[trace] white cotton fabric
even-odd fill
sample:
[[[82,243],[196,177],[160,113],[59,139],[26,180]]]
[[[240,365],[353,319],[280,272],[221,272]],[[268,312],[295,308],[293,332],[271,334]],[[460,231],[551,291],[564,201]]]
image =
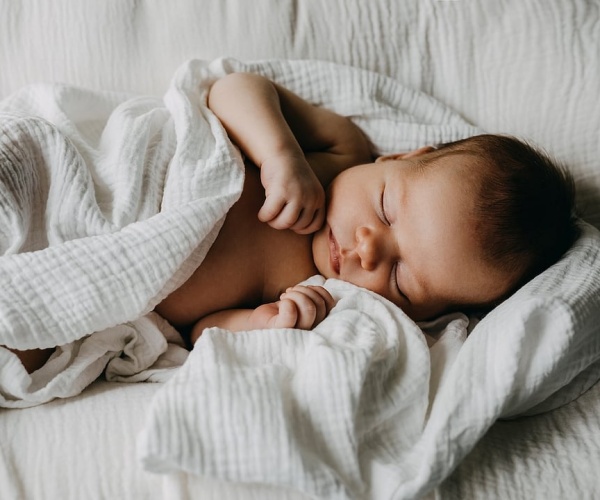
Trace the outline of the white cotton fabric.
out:
[[[403,137],[399,147],[405,148],[463,137],[476,131],[452,112],[429,97],[407,89],[373,73],[327,63],[283,62],[243,64],[234,60],[218,60],[210,64],[195,59],[180,67],[164,100],[103,92],[94,92],[62,85],[35,85],[24,88],[0,104],[1,121],[0,226],[3,232],[0,277],[5,285],[0,290],[0,345],[21,349],[62,346],[60,360],[55,359],[41,372],[29,377],[11,352],[1,349],[3,375],[0,379],[0,405],[25,406],[76,394],[99,375],[112,358],[109,377],[136,376],[136,380],[150,377],[148,371],[166,350],[179,347],[165,343],[165,335],[173,335],[172,327],[153,318],[151,311],[158,302],[187,279],[209,250],[227,211],[242,191],[243,165],[239,152],[232,146],[218,120],[205,106],[206,89],[216,78],[234,70],[257,71],[276,79],[311,99],[354,117],[381,150],[391,150],[394,137]],[[372,101],[373,93],[383,93],[383,102]],[[306,70],[311,70],[314,79],[306,80]],[[91,342],[95,349],[80,349]],[[124,358],[133,366],[125,368]]]
[[[213,328],[201,336],[188,361],[152,402],[149,422],[141,436],[140,449],[145,468],[158,472],[182,471],[236,482],[261,483],[292,487],[310,495],[322,498],[361,498],[368,493],[363,476],[365,468],[375,457],[391,459],[400,457],[414,446],[421,433],[428,405],[430,361],[427,343],[420,329],[394,305],[374,294],[340,281],[330,280],[324,285],[338,301],[329,316],[313,330],[255,331],[236,334]],[[322,285],[324,280],[313,279],[310,283]]]
[[[163,100],[103,92],[91,92],[70,86],[32,85],[0,103],[0,218],[2,253],[0,270],[0,344],[17,349],[63,346],[43,371],[28,377],[13,354],[1,349],[0,406],[26,406],[77,394],[110,364],[107,375],[115,378],[137,374],[151,367],[163,354],[180,348],[167,345],[166,339],[174,330],[150,312],[157,302],[185,280],[205,256],[228,210],[242,191],[243,171],[241,157],[228,140],[218,120],[203,106],[210,77],[206,65],[196,60],[180,69]],[[185,354],[165,354],[181,363]]]
[[[258,331],[233,334],[217,329],[205,331],[187,362],[153,399],[150,415],[139,442],[139,454],[146,469],[163,473],[184,472],[233,482],[262,483],[293,488],[315,498],[416,499],[436,489],[497,420],[554,409],[577,398],[600,379],[600,346],[598,326],[600,303],[600,233],[590,225],[582,225],[583,236],[561,261],[531,282],[481,321],[455,314],[421,326],[438,339],[428,354],[424,334],[398,309],[370,292],[331,279],[323,284],[339,301],[326,320],[312,332],[293,330],[284,332]]]
[[[185,354],[164,340],[174,332],[151,311],[156,303],[185,280],[202,260],[226,212],[241,191],[242,160],[204,104],[204,91],[214,78],[235,70],[255,71],[274,79],[306,98],[349,116],[361,126],[380,153],[456,139],[479,132],[434,99],[373,73],[321,61],[267,61],[244,64],[228,58],[209,63],[196,60],[181,66],[163,100],[88,91],[66,86],[33,86],[2,102],[7,133],[2,143],[2,180],[7,201],[15,189],[21,194],[2,206],[10,243],[0,261],[4,289],[0,291],[0,344],[21,348],[39,345],[64,345],[47,367],[29,378],[13,355],[4,350],[0,386],[3,406],[26,406],[77,393],[108,365],[111,377],[164,379],[174,371],[162,369],[182,364]],[[547,409],[570,401],[598,379],[598,321],[600,280],[599,231],[584,225],[583,236],[568,255],[477,324],[465,342],[470,320],[461,315],[447,317],[441,325],[426,325],[439,340],[429,352],[423,332],[396,307],[365,290],[332,279],[324,284],[340,299],[329,317],[313,333],[296,330],[231,333],[217,329],[207,330],[185,363],[156,394],[139,442],[138,456],[148,471],[191,474],[230,481],[277,485],[323,498],[413,498],[429,492],[444,479],[498,418]],[[66,173],[53,177],[56,168]]]
[[[490,498],[545,498],[552,499],[593,497],[598,483],[598,451],[600,447],[600,432],[597,409],[600,398],[600,384],[596,384],[590,390],[568,405],[554,411],[528,418],[497,422],[478,443],[473,450],[446,481],[439,488],[437,498],[485,499]]]
[[[0,458],[0,480],[3,495],[9,498],[72,500],[101,500],[112,498],[161,500],[168,499],[255,500],[306,500],[310,497],[296,490],[279,488],[260,483],[233,483],[185,473],[157,474],[143,470],[135,452],[139,431],[145,424],[152,400],[163,384],[128,384],[97,381],[80,396],[67,401],[59,400],[24,410],[6,410],[0,413],[0,440],[2,447]],[[600,383],[570,404],[554,411],[524,419],[497,422],[447,480],[439,488],[438,495],[426,498],[587,498],[597,483],[597,460],[600,438],[596,408],[600,392]]]

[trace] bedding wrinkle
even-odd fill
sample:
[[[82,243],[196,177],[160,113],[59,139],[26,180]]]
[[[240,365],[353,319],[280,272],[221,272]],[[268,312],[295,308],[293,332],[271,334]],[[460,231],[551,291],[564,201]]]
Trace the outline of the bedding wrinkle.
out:
[[[0,258],[0,270],[7,284],[0,293],[2,344],[18,348],[65,346],[66,351],[83,353],[77,346],[89,344],[90,333],[105,339],[106,351],[68,361],[86,365],[82,371],[67,370],[64,364],[54,363],[57,373],[47,373],[49,384],[38,391],[24,379],[18,391],[6,388],[4,405],[26,406],[77,393],[98,376],[98,361],[119,354],[130,332],[139,329],[137,352],[130,362],[144,372],[168,349],[159,325],[144,318],[152,309],[155,298],[184,278],[180,269],[195,267],[212,242],[226,211],[241,192],[241,161],[215,121],[177,138],[171,129],[187,130],[174,122],[199,115],[200,111],[191,106],[201,89],[182,86],[170,95],[170,113],[159,100],[139,100],[122,94],[115,106],[116,94],[87,92],[77,88],[40,86],[26,89],[1,103],[2,125],[8,133],[3,138],[17,133],[19,147],[25,149],[23,168],[35,173],[24,179],[17,169],[2,168],[2,175],[14,174],[10,182],[28,182],[23,188],[31,194],[21,200],[22,205],[3,205],[20,221],[8,248],[21,247],[31,233],[45,235],[49,244],[44,248],[19,248],[20,253]],[[84,115],[86,124],[92,118],[78,107],[88,101],[104,126],[84,127],[89,135],[93,129],[102,135],[87,143],[77,120]],[[19,210],[45,223],[37,228],[19,218]],[[179,205],[170,201],[176,194],[168,191],[175,184],[185,189]],[[230,174],[211,175],[228,157]],[[203,171],[207,181],[197,172],[197,163],[204,156],[210,159]],[[14,142],[0,158],[15,157]],[[192,174],[185,183],[176,178],[186,172]],[[191,200],[194,187],[205,196]],[[50,178],[45,186],[35,182],[46,175]],[[170,202],[170,210],[158,211],[164,202]],[[223,137],[210,138],[210,130]],[[146,178],[145,192],[139,191]],[[2,349],[4,357],[13,355]]]
[[[4,155],[0,161],[2,166],[0,176],[0,207],[2,218],[0,226],[4,234],[0,240],[0,251],[3,256],[21,251],[34,250],[47,246],[48,242],[43,231],[31,230],[32,225],[35,228],[43,226],[43,220],[33,214],[26,207],[33,195],[27,187],[44,184],[44,175],[38,176],[36,171],[30,168],[15,169],[15,166],[20,164],[31,165],[31,160],[22,157],[23,151],[15,147],[16,143],[15,139],[8,134],[3,134],[2,138]],[[25,228],[29,238],[21,235],[21,228]],[[10,211],[4,207],[14,207]],[[41,204],[46,204],[44,199]]]
[[[600,436],[594,413],[587,411],[600,394],[600,385],[596,384],[589,392],[565,408],[534,417],[499,422],[488,432],[467,457],[463,465],[440,488],[441,497],[482,498],[488,495],[511,497],[516,490],[524,497],[536,497],[543,494],[549,498],[568,497],[574,496],[585,498],[589,496],[590,490],[586,485],[596,484],[597,473],[595,467]],[[562,460],[566,456],[573,467],[564,468]],[[489,449],[495,450],[494,454],[489,454]],[[465,473],[470,479],[466,480]]]

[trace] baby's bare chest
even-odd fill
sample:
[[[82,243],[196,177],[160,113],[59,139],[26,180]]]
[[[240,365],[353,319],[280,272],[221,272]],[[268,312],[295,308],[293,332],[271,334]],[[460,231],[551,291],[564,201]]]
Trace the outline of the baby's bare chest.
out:
[[[298,234],[289,230],[277,230],[259,220],[257,214],[264,201],[264,192],[256,169],[247,169],[247,173],[244,191],[240,199],[231,209],[217,239],[198,272],[206,276],[211,283],[217,283],[227,308],[245,304],[254,307],[262,303],[278,300],[279,296],[287,287],[292,286],[316,273],[312,257],[312,237]]]
[[[171,294],[157,307],[157,311],[176,326],[190,325],[207,314],[225,309],[238,308],[252,308],[263,303],[275,301],[288,286],[292,286],[316,273],[312,258],[311,237],[286,230],[276,230],[258,220],[257,214],[264,200],[263,189],[257,174],[249,172],[242,197],[231,209],[218,236],[201,265],[185,283]]]

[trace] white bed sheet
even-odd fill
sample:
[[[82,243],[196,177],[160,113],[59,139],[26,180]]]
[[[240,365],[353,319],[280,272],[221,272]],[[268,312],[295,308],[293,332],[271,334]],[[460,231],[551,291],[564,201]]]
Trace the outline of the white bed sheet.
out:
[[[43,406],[22,410],[0,410],[0,486],[0,499],[62,500],[139,499],[155,500],[172,498],[191,499],[201,490],[203,500],[301,500],[307,498],[299,493],[256,485],[239,485],[175,474],[164,476],[143,471],[136,457],[136,437],[143,424],[152,398],[160,388],[160,384],[144,383],[112,383],[99,379],[79,397],[66,401],[57,400]],[[600,424],[597,417],[597,403],[600,398],[600,382],[577,400],[562,408],[543,415],[496,423],[455,472],[434,493],[435,498],[443,500],[506,498],[591,498],[590,485],[597,484],[597,465],[600,461]],[[35,447],[22,447],[23,442],[36,443]]]
[[[555,499],[595,498],[600,490],[600,480],[598,475],[600,460],[600,420],[598,416],[598,402],[600,398],[600,383],[596,383],[587,393],[568,405],[548,413],[532,417],[497,422],[450,477],[438,489],[438,498],[479,500],[517,498],[527,499],[542,498],[550,500]]]
[[[194,499],[201,491],[201,498],[209,500],[301,500],[307,498],[296,492],[256,485],[240,485],[187,476],[183,474],[161,475],[144,471],[136,455],[136,445],[139,431],[143,426],[152,399],[162,385],[151,383],[117,383],[98,380],[78,397],[67,400],[55,400],[45,405],[22,410],[0,410],[0,500],[82,500],[139,500]]]

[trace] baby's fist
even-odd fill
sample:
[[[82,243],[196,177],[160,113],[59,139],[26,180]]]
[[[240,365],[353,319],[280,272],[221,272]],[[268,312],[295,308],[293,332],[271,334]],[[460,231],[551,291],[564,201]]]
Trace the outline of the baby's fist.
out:
[[[313,286],[298,285],[288,288],[281,296],[279,301],[260,306],[254,310],[253,315],[254,328],[297,328],[307,330],[311,330],[325,318],[335,304],[334,299],[326,289],[320,286]]]

